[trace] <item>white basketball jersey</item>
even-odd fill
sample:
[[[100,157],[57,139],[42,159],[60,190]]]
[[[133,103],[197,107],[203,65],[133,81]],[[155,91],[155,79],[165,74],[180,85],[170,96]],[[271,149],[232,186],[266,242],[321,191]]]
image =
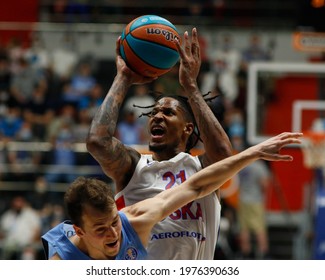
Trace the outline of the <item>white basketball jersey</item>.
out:
[[[149,259],[166,260],[179,259],[177,260],[196,259],[200,259],[209,260],[213,259],[217,238],[220,220],[221,205],[215,193],[213,193],[208,196],[194,201],[176,211],[155,226],[152,231],[148,248],[148,253]],[[129,183],[124,190],[118,193],[115,197],[119,209],[125,206],[131,205],[146,198],[152,197],[168,188],[175,187],[183,182],[195,173],[202,169],[199,159],[186,153],[181,153],[167,161],[154,161],[151,155],[142,155],[137,165],[134,173]]]

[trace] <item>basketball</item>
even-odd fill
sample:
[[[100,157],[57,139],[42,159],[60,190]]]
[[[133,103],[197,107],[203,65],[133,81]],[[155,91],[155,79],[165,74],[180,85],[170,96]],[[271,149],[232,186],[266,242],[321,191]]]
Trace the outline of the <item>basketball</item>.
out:
[[[150,77],[158,77],[168,72],[179,60],[179,56],[175,41],[176,38],[180,39],[179,33],[173,24],[164,18],[156,15],[145,15],[137,18],[132,21],[126,26],[121,35],[120,54],[128,66],[135,72],[143,76]]]

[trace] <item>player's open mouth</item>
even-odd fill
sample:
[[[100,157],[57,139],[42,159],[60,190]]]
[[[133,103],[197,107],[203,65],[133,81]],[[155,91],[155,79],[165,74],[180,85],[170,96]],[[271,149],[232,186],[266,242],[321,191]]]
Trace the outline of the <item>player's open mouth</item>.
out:
[[[166,131],[162,128],[164,127],[158,126],[153,126],[151,129],[151,137],[154,139],[158,139],[164,136],[165,132]]]
[[[106,247],[107,246],[111,248],[115,247],[117,245],[118,241],[117,239],[115,242],[110,243],[106,243]]]

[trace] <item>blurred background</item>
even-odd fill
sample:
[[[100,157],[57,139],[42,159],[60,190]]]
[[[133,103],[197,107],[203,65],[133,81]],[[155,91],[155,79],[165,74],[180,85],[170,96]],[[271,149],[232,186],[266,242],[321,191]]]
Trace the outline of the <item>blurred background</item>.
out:
[[[93,116],[104,97],[115,75],[115,42],[128,22],[143,14],[155,14],[166,18],[176,26],[180,34],[197,27],[200,38],[202,65],[198,81],[202,94],[219,95],[208,103],[231,139],[235,153],[282,131],[306,131],[303,148],[290,147],[285,150],[296,158],[293,163],[265,163],[243,171],[222,187],[222,217],[219,240],[214,259],[303,259],[325,259],[325,230],[324,159],[325,63],[325,0],[180,0],[176,1],[118,0],[13,0],[1,2],[0,8],[0,259],[44,259],[39,237],[57,223],[66,218],[62,203],[63,194],[70,182],[79,175],[98,177],[111,183],[102,173],[98,165],[85,149],[85,139]],[[153,103],[154,91],[178,93],[178,64],[172,70],[149,85],[132,87],[121,112],[116,134],[119,139],[143,152],[147,152],[147,132],[144,128],[145,117],[138,118],[144,111],[133,106]],[[260,222],[252,232],[242,227],[241,206],[246,203],[262,204]],[[191,153],[196,154],[203,150],[200,142]],[[254,221],[256,217],[244,214]]]

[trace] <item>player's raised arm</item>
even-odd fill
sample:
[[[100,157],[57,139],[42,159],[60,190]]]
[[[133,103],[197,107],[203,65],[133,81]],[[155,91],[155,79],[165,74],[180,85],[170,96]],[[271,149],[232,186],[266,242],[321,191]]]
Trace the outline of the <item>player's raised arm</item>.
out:
[[[197,29],[193,27],[192,31],[192,35],[191,39],[188,32],[184,32],[183,49],[178,41],[177,43],[178,49],[181,58],[180,63],[179,80],[193,112],[200,134],[204,147],[205,153],[200,157],[203,167],[205,167],[212,163],[232,155],[232,147],[229,138],[221,125],[204,99],[198,87],[197,80],[200,71],[201,61],[200,48]]]
[[[114,136],[120,109],[123,102],[131,85],[151,82],[154,78],[148,78],[140,76],[127,67],[119,52],[120,37],[116,44],[116,61],[117,73],[111,86],[103,102],[99,108],[91,123],[88,137],[86,142],[88,151],[98,162],[106,175],[112,178],[115,182],[118,189],[123,188],[127,183],[133,171],[140,156],[140,154],[133,149],[125,146],[117,139]]]
[[[300,144],[301,142],[300,138],[304,134],[298,133],[285,132],[271,138],[259,144],[253,146],[237,154],[227,158],[210,166],[209,166],[198,173],[193,175],[186,183],[188,188],[198,193],[199,197],[207,195],[220,187],[224,183],[246,166],[257,160],[278,161],[293,161],[293,156],[286,154],[281,154],[280,152],[283,147],[292,144]],[[183,191],[186,191],[183,185]]]

